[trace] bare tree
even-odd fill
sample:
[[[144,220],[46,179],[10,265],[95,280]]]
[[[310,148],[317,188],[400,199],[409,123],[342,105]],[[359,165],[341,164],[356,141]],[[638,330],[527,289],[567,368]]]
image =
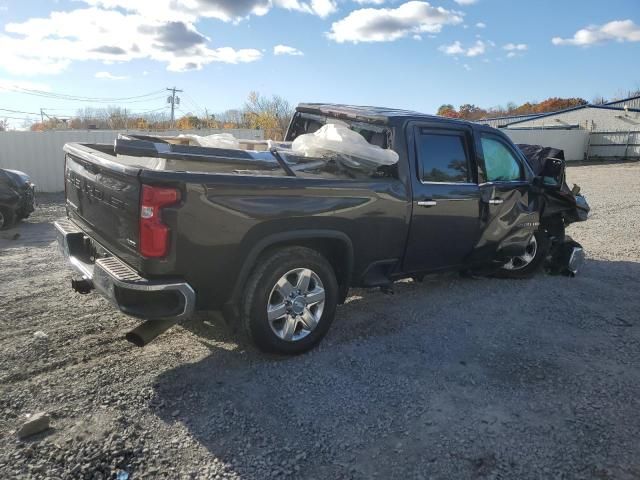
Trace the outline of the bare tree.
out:
[[[267,138],[282,139],[287,128],[294,110],[288,101],[282,97],[274,95],[270,98],[263,96],[256,92],[251,92],[245,105],[245,114],[249,122],[250,128],[260,128],[264,130]]]

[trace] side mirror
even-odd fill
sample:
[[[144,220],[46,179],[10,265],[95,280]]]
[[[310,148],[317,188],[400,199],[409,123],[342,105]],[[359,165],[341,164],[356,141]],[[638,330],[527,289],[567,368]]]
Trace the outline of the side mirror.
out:
[[[541,184],[546,187],[559,188],[563,185],[565,178],[565,161],[560,159],[550,157],[546,158],[540,175]]]

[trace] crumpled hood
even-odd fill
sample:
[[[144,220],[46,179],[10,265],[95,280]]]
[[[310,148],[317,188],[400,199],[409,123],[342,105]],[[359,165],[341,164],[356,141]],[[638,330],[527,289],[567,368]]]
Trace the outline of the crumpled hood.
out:
[[[585,221],[588,217],[590,209],[585,197],[579,193],[580,189],[576,184],[572,189],[567,185],[566,180],[558,190],[545,190],[544,195],[546,202],[542,216],[552,215],[565,212],[565,222],[568,224],[578,221]],[[529,164],[536,175],[540,174],[547,158],[557,158],[565,161],[564,151],[560,149],[538,145],[518,144],[517,146],[525,156]]]

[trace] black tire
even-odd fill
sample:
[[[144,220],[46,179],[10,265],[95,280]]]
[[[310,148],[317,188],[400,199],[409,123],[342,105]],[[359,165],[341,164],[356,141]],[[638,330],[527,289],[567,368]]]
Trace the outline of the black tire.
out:
[[[244,331],[257,347],[263,351],[290,355],[304,353],[317,345],[326,334],[334,320],[338,297],[338,286],[334,270],[328,261],[317,251],[307,248],[294,246],[271,251],[260,257],[246,284],[242,308],[242,323]],[[277,283],[288,273],[297,269],[309,269],[319,277],[324,293],[324,304],[315,327],[305,334],[303,338],[288,341],[278,336],[267,315],[267,308],[273,298],[273,293]],[[301,325],[297,322],[294,331]]]
[[[532,278],[541,268],[547,255],[549,247],[549,240],[547,235],[544,231],[539,231],[534,233],[534,236],[537,246],[533,259],[526,265],[516,269],[510,269],[503,267],[494,273],[494,276],[499,278],[522,279]]]
[[[15,216],[14,212],[6,208],[0,207],[0,230],[9,229],[15,222]]]

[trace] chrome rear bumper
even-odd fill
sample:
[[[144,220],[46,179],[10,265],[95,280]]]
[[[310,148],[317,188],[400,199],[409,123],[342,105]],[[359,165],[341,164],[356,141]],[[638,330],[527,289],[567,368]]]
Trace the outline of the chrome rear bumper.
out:
[[[64,219],[53,223],[56,229],[59,250],[75,272],[82,276],[85,283],[89,284],[126,314],[145,319],[170,319],[181,320],[190,316],[195,308],[196,295],[192,287],[184,281],[162,281],[145,279],[121,260],[114,256],[107,256],[93,260],[85,247],[88,237],[72,220]]]

